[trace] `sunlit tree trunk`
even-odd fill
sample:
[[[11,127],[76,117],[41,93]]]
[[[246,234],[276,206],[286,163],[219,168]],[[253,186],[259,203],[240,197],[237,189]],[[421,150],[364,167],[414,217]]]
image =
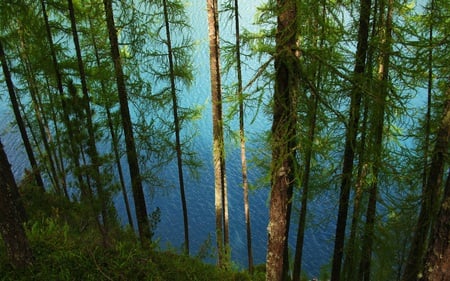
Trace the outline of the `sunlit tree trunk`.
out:
[[[184,182],[183,165],[181,144],[180,131],[180,120],[178,114],[178,101],[175,77],[175,72],[174,57],[171,40],[170,27],[167,3],[168,0],[163,0],[163,5],[164,15],[166,34],[168,54],[170,77],[170,85],[172,100],[172,107],[175,136],[175,144],[177,159],[178,176],[183,213],[184,231],[184,240],[185,253],[189,255],[189,229],[187,207]]]
[[[33,263],[33,254],[30,246],[23,226],[25,215],[24,210],[19,198],[17,190],[18,189],[6,154],[0,140],[0,223],[0,233],[3,239],[8,257],[12,265],[19,268],[27,267]]]
[[[294,181],[295,166],[296,128],[296,97],[299,85],[298,69],[297,44],[297,8],[296,1],[290,0],[283,1],[279,0],[277,4],[278,15],[277,20],[275,69],[275,86],[273,100],[273,116],[271,145],[272,149],[271,180],[270,204],[269,209],[268,242],[266,265],[266,281],[283,281],[285,267],[284,263],[288,262],[285,258],[285,252],[287,240],[287,232],[288,224],[287,220],[290,191]]]
[[[360,0],[360,11],[358,37],[358,41],[356,53],[356,58],[354,72],[354,84],[351,93],[351,97],[349,113],[349,119],[346,131],[344,155],[340,193],[338,214],[333,255],[331,278],[332,281],[339,281],[340,279],[342,261],[344,254],[344,244],[346,232],[346,228],[349,205],[349,201],[353,171],[358,128],[360,116],[361,98],[365,82],[364,75],[365,71],[368,46],[369,24],[371,8],[371,0]]]
[[[216,226],[216,235],[218,251],[218,266],[227,266],[229,241],[228,226],[227,195],[226,185],[225,162],[224,140],[223,127],[222,104],[221,85],[220,62],[219,31],[218,6],[217,0],[207,0],[208,21],[209,33],[210,61],[211,89],[212,102],[213,136],[213,155],[215,182],[215,204]]]
[[[239,125],[240,139],[241,161],[241,168],[242,180],[244,203],[244,212],[246,228],[247,248],[248,270],[253,273],[253,256],[252,245],[251,222],[250,218],[249,195],[249,189],[247,171],[246,146],[244,118],[245,114],[244,109],[243,80],[242,76],[241,55],[240,23],[239,4],[239,0],[234,0],[235,37],[236,59],[237,84],[238,83],[237,95],[239,106]]]
[[[112,59],[114,63],[115,75],[119,99],[123,130],[124,131],[127,157],[132,185],[132,189],[140,239],[143,247],[148,247],[152,237],[152,233],[150,229],[149,221],[143,189],[134,137],[130,113],[128,105],[128,98],[122,66],[115,24],[114,21],[113,9],[111,0],[104,0],[105,13],[110,42]]]

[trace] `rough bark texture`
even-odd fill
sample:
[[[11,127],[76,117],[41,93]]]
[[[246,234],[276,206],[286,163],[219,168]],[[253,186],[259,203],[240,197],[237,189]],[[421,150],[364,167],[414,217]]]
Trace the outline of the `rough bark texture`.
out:
[[[434,230],[432,233],[432,238],[425,261],[425,267],[423,281],[445,281],[450,280],[450,173],[448,173],[444,198],[444,199],[440,209]]]
[[[333,257],[331,277],[331,281],[339,281],[340,277],[342,261],[344,253],[344,243],[345,239],[349,200],[351,186],[355,154],[358,127],[359,123],[362,92],[361,86],[365,84],[364,77],[368,44],[369,24],[371,5],[371,0],[361,0],[360,5],[360,14],[355,66],[354,71],[354,83],[351,95],[349,120],[346,132],[344,155],[340,196]]]
[[[128,98],[119,50],[112,5],[112,0],[104,0],[105,11],[111,49],[111,53],[114,64],[115,73],[119,99],[123,130],[124,130],[127,157],[132,185],[132,190],[138,227],[139,234],[142,246],[145,247],[149,246],[152,236],[150,228],[145,199],[144,196],[142,182],[133,133],[131,118],[128,103]]]
[[[218,262],[219,266],[223,266],[226,262],[228,242],[228,225],[227,204],[226,199],[227,195],[226,190],[225,163],[223,129],[222,108],[221,85],[220,69],[219,34],[218,5],[217,0],[207,0],[209,36],[210,58],[211,91],[212,101],[213,143],[213,155],[215,182],[215,203],[216,225],[216,235],[218,251]]]
[[[296,122],[296,93],[298,85],[298,74],[295,70],[298,62],[296,52],[298,48],[296,35],[297,27],[297,15],[296,2],[292,0],[277,1],[279,14],[276,41],[275,72],[276,70],[275,87],[273,102],[273,113],[272,136],[271,144],[272,146],[271,185],[268,233],[268,244],[266,264],[266,280],[271,281],[282,280],[285,260],[284,255],[287,237],[287,219],[290,189],[293,181],[295,152]]]
[[[450,179],[447,178],[443,200],[439,207],[439,212],[432,231],[431,239],[425,259],[425,265],[423,271],[423,280],[430,281],[445,281],[450,280]],[[443,171],[446,162],[450,136],[450,88],[446,92],[447,98],[444,113],[438,132],[436,143],[434,148],[428,181],[428,190],[439,190],[442,183]]]
[[[17,190],[17,186],[13,176],[9,162],[3,148],[3,145],[0,140],[0,223],[0,232],[6,247],[7,254],[12,265],[16,267],[25,267],[33,263],[33,255],[26,236],[23,226],[24,220],[23,207],[19,199],[15,194]]]

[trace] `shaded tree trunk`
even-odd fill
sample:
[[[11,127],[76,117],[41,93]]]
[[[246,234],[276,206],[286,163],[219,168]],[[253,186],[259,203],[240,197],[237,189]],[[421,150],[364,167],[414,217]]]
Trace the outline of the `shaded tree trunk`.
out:
[[[369,198],[366,216],[366,222],[364,230],[362,249],[362,253],[359,270],[359,280],[366,281],[370,281],[372,252],[374,237],[374,233],[376,214],[376,208],[378,192],[379,171],[382,165],[384,118],[386,107],[386,100],[388,96],[389,88],[389,71],[392,40],[392,26],[393,0],[389,0],[386,2],[383,0],[380,3],[380,22],[382,25],[381,36],[381,54],[379,59],[378,80],[379,86],[374,101],[372,119],[372,135],[371,148],[368,150],[372,153],[373,165],[372,173],[375,180],[371,185],[369,191]],[[387,9],[386,13],[383,11]]]
[[[128,98],[119,50],[112,5],[112,0],[104,0],[105,13],[111,49],[111,54],[114,65],[115,75],[119,99],[122,122],[125,137],[126,149],[131,180],[132,182],[132,188],[140,240],[143,247],[148,247],[152,237],[152,233],[150,228],[145,199],[143,189],[134,137],[130,113],[128,105]]]
[[[174,57],[171,40],[170,29],[169,17],[168,13],[167,0],[163,0],[163,5],[164,15],[166,34],[168,54],[170,76],[170,80],[172,101],[172,107],[173,117],[175,136],[175,144],[177,159],[178,177],[180,190],[180,194],[182,205],[183,214],[184,232],[184,241],[185,253],[189,255],[189,229],[187,207],[185,192],[184,180],[183,167],[182,154],[180,132],[180,122],[178,114],[178,102],[176,85],[175,76],[175,72]]]
[[[442,201],[435,225],[431,235],[431,239],[428,251],[425,257],[424,274],[422,281],[443,281],[450,280],[450,169],[447,177],[443,201]]]
[[[6,247],[6,251],[9,259],[12,265],[19,268],[27,267],[33,263],[33,254],[24,230],[23,226],[25,215],[23,206],[18,196],[16,183],[12,174],[11,167],[0,140],[0,223],[0,232]]]
[[[433,218],[429,215],[432,207],[429,203],[436,202],[436,198],[434,198],[436,192],[427,189],[427,179],[429,171],[429,151],[430,143],[431,121],[431,114],[433,79],[433,21],[430,21],[428,42],[429,46],[428,61],[428,77],[427,110],[425,118],[425,128],[424,151],[423,160],[424,158],[422,177],[422,190],[421,205],[417,222],[405,266],[405,269],[402,276],[402,281],[415,281],[419,275],[426,251],[427,246],[429,239],[430,230]],[[435,7],[434,0],[431,0],[430,17],[433,17]]]
[[[41,173],[36,160],[34,154],[26,129],[25,124],[22,118],[19,105],[16,94],[14,89],[14,85],[12,80],[2,42],[0,40],[0,59],[5,79],[7,86],[10,99],[15,117],[27,155],[32,169],[32,173],[34,177],[36,185],[39,186],[45,193],[45,189],[41,174]]]
[[[360,11],[358,37],[354,75],[353,87],[351,93],[351,97],[349,115],[349,120],[346,131],[344,155],[338,214],[333,255],[331,278],[332,281],[339,281],[340,279],[342,261],[344,254],[344,243],[345,239],[348,209],[354,163],[358,127],[359,123],[361,102],[362,92],[362,88],[365,83],[364,75],[365,71],[368,46],[369,23],[371,7],[371,0],[360,0]]]
[[[296,1],[290,0],[284,1],[278,0],[277,5],[279,13],[277,19],[275,70],[275,89],[273,99],[272,145],[271,182],[268,234],[268,243],[266,265],[266,280],[271,281],[283,280],[285,273],[285,252],[287,240],[288,218],[290,196],[294,180],[295,166],[296,127],[297,123],[296,113],[296,97],[299,85],[298,69],[297,44],[297,10]]]
[[[430,241],[423,268],[423,280],[428,281],[444,281],[450,279],[450,180],[448,176],[443,199],[440,204],[436,219],[433,228]],[[438,131],[430,168],[430,172],[427,183],[427,190],[435,193],[433,198],[439,198],[438,194],[441,187],[444,168],[446,163],[449,145],[450,133],[450,86],[446,93],[445,107],[442,119]],[[437,215],[432,207],[429,216]]]
[[[229,245],[227,201],[227,197],[225,167],[225,160],[224,141],[222,107],[221,84],[220,63],[219,30],[218,7],[217,0],[207,0],[208,21],[209,35],[210,59],[211,90],[212,100],[213,138],[213,155],[215,182],[215,204],[216,226],[216,234],[218,253],[218,266],[228,266],[228,249]]]
[[[93,177],[92,177],[95,183],[96,190],[100,201],[102,221],[100,224],[100,229],[103,239],[104,245],[109,245],[108,237],[109,227],[109,218],[108,211],[109,199],[106,195],[104,188],[104,184],[101,177],[100,169],[101,163],[99,154],[96,145],[96,141],[94,128],[92,120],[92,111],[90,105],[90,98],[88,92],[85,70],[79,41],[76,21],[74,8],[72,0],[68,0],[69,16],[70,18],[72,34],[76,52],[78,68],[82,89],[83,98],[82,101],[83,109],[85,112],[84,117],[87,127],[88,135],[87,139],[88,147],[87,151],[92,165]]]

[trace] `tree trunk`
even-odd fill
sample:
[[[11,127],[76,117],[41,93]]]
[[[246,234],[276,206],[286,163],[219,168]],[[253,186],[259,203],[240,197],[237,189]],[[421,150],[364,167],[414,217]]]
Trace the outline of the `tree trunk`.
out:
[[[170,79],[172,102],[172,108],[174,124],[175,138],[175,145],[177,158],[178,176],[183,214],[184,232],[184,243],[185,253],[189,256],[189,230],[188,219],[187,206],[185,194],[182,154],[180,132],[180,122],[178,114],[178,102],[176,84],[175,77],[175,73],[174,56],[172,48],[169,19],[167,3],[168,0],[163,0],[163,5],[164,15],[166,34],[168,54],[169,67],[170,75]]]
[[[88,147],[87,151],[92,165],[93,178],[101,207],[102,222],[100,224],[100,231],[103,238],[103,242],[105,246],[109,244],[109,239],[108,235],[109,229],[109,218],[108,211],[109,199],[106,195],[104,188],[104,184],[101,177],[100,168],[100,159],[96,144],[95,132],[92,120],[92,111],[90,105],[90,98],[88,92],[85,70],[79,41],[77,28],[74,8],[72,0],[68,0],[69,16],[70,18],[72,34],[76,52],[78,68],[82,89],[83,98],[82,101],[83,109],[85,112],[85,119],[87,127],[88,135],[87,139]]]
[[[420,272],[421,266],[423,262],[429,238],[429,234],[431,226],[432,217],[428,216],[431,210],[430,202],[436,202],[436,198],[432,198],[436,193],[430,190],[427,190],[427,179],[429,171],[429,150],[430,142],[431,120],[432,91],[433,85],[433,51],[434,47],[433,38],[433,22],[431,19],[429,28],[428,49],[429,47],[428,60],[428,81],[427,110],[425,120],[425,131],[423,163],[421,207],[419,213],[416,226],[407,258],[404,272],[401,281],[415,281]],[[435,8],[434,0],[431,0],[430,17],[433,17]]]
[[[19,268],[27,267],[33,263],[33,254],[26,236],[23,226],[25,214],[21,214],[23,211],[23,207],[17,195],[13,195],[17,192],[17,186],[12,173],[10,164],[4,151],[3,146],[0,140],[0,215],[0,232],[6,247],[6,251],[9,259],[12,265]]]
[[[450,170],[445,187],[444,197],[439,207],[439,212],[432,231],[431,239],[425,259],[423,270],[423,281],[443,281],[450,280]],[[432,157],[430,172],[427,183],[427,190],[438,192],[442,183],[443,171],[447,158],[447,154],[449,146],[450,130],[450,86],[446,94],[446,101],[444,113],[438,132],[437,138]],[[433,211],[430,216],[435,215]]]
[[[130,113],[128,105],[128,98],[119,50],[112,5],[112,0],[104,0],[105,11],[106,19],[110,42],[112,59],[114,63],[115,75],[119,99],[122,122],[125,137],[126,149],[132,186],[135,208],[140,239],[143,247],[148,247],[152,237],[152,233],[149,227],[150,227],[144,195],[137,154],[133,133],[133,130]]]
[[[241,50],[239,10],[239,0],[234,0],[235,37],[237,81],[238,83],[237,95],[239,106],[239,124],[240,140],[241,162],[241,168],[244,203],[244,212],[246,229],[247,247],[248,270],[252,273],[253,271],[253,256],[252,245],[251,222],[250,218],[249,195],[249,191],[247,171],[246,148],[245,130],[244,121],[245,112],[244,111],[244,106],[243,83],[241,61]]]
[[[427,254],[425,258],[424,272],[423,281],[443,281],[450,280],[450,170],[447,177],[444,196],[434,229],[431,235],[431,239]]]
[[[367,50],[368,46],[369,22],[370,18],[371,0],[361,0],[360,5],[360,15],[358,35],[358,41],[356,53],[356,60],[355,62],[353,88],[351,93],[350,112],[349,120],[346,132],[345,143],[344,158],[338,214],[335,238],[331,277],[331,281],[339,281],[340,277],[342,261],[344,253],[344,243],[345,239],[348,209],[353,170],[358,127],[359,123],[362,92],[362,88],[365,83],[364,75],[365,71]]]
[[[275,77],[275,89],[273,101],[272,141],[271,188],[269,214],[267,258],[266,263],[266,281],[282,281],[286,261],[284,256],[287,240],[287,230],[288,224],[287,220],[290,189],[294,181],[295,164],[296,114],[296,97],[299,85],[299,80],[297,68],[298,61],[297,52],[297,11],[296,2],[292,0],[283,1],[279,0],[277,4],[278,10],[278,24],[276,38]]]
[[[45,193],[45,187],[41,175],[41,173],[36,160],[34,154],[26,129],[25,124],[22,118],[13,83],[7,62],[6,56],[4,50],[2,42],[0,40],[0,59],[2,67],[10,98],[10,99],[15,117],[22,139],[29,161],[32,169],[32,173],[34,176],[36,185],[39,186]]]
[[[359,280],[370,281],[372,251],[374,238],[374,233],[376,214],[376,207],[378,192],[379,171],[382,165],[384,118],[386,106],[386,100],[388,96],[389,88],[389,72],[392,38],[392,26],[393,0],[388,0],[387,4],[384,0],[380,2],[380,22],[382,27],[381,34],[381,54],[379,60],[378,79],[379,89],[374,99],[375,100],[372,117],[372,123],[374,127],[371,131],[373,135],[370,151],[372,155],[373,163],[373,176],[376,180],[370,185],[369,198],[366,216],[366,224],[364,230],[361,260],[359,270]],[[384,11],[387,7],[387,14],[385,15]]]
[[[217,0],[207,0],[208,21],[209,35],[210,59],[211,90],[212,100],[213,138],[213,155],[215,182],[215,204],[216,226],[216,234],[218,253],[218,266],[228,266],[228,220],[227,203],[225,165],[224,140],[223,129],[222,104],[221,89],[219,33],[218,6]]]

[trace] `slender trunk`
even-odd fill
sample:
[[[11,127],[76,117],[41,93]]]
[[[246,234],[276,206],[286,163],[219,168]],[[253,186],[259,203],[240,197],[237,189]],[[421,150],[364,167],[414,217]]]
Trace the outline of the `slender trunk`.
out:
[[[141,243],[143,247],[148,247],[152,237],[152,233],[150,228],[145,199],[143,189],[142,182],[135,143],[133,134],[133,130],[130,113],[128,105],[128,98],[119,50],[112,5],[112,0],[104,0],[105,12],[108,31],[111,49],[111,54],[114,65],[117,88],[119,97],[120,109],[122,120],[122,124],[125,136],[126,150],[132,184],[132,188],[138,227]]]
[[[246,148],[245,130],[244,121],[245,112],[244,111],[244,106],[243,83],[241,61],[241,50],[239,10],[239,0],[234,0],[235,37],[236,59],[236,68],[238,84],[237,95],[239,106],[239,124],[240,140],[241,162],[242,183],[243,187],[244,211],[246,229],[247,247],[248,270],[252,273],[253,271],[253,255],[252,246],[251,223],[250,217],[249,196],[249,189],[247,171]]]
[[[119,140],[115,132],[110,106],[107,101],[104,106],[106,113],[109,132],[111,136],[111,143],[115,161],[117,168],[122,195],[124,202],[128,220],[129,225],[133,230],[134,226],[131,211],[130,205],[127,192],[126,187],[121,160],[119,149]],[[97,41],[93,33],[91,38],[94,51],[95,59],[97,67],[101,67],[100,55],[98,50]],[[100,82],[102,95],[107,95],[105,81],[101,80]],[[89,17],[89,23],[91,30],[94,26],[91,17]]]
[[[26,236],[26,234],[23,226],[25,214],[21,214],[24,210],[19,198],[15,193],[17,193],[17,186],[12,173],[10,164],[1,142],[0,140],[0,213],[2,214],[0,217],[0,233],[4,241],[8,257],[12,265],[19,268],[23,268],[32,264],[34,259],[32,251]]]
[[[376,207],[378,192],[379,171],[382,165],[383,140],[384,120],[386,105],[386,100],[388,96],[389,88],[389,72],[392,38],[392,26],[393,0],[388,0],[387,3],[383,0],[380,3],[380,23],[382,24],[381,47],[381,53],[379,61],[378,78],[379,88],[378,97],[375,97],[374,111],[372,123],[374,125],[372,146],[370,150],[374,162],[372,171],[375,181],[371,184],[369,192],[369,198],[366,216],[366,222],[364,230],[361,260],[359,270],[359,280],[370,281],[372,251],[374,238],[374,233],[376,214]],[[383,13],[385,8],[387,8],[387,14]]]
[[[209,36],[210,58],[211,91],[212,99],[213,138],[213,155],[215,182],[215,204],[216,226],[216,234],[218,253],[218,266],[228,266],[228,221],[228,217],[226,197],[227,197],[226,190],[225,161],[222,110],[221,83],[220,70],[219,37],[218,5],[217,0],[207,0]]]
[[[170,79],[173,113],[174,124],[175,134],[175,143],[177,159],[178,176],[183,213],[184,231],[184,240],[185,253],[189,256],[189,236],[188,217],[184,183],[183,167],[182,154],[180,132],[180,122],[178,114],[178,106],[177,91],[175,82],[175,73],[174,56],[172,48],[168,10],[167,4],[167,0],[163,0],[164,17],[165,21],[166,34],[168,54],[169,65],[170,73]]]
[[[62,118],[67,130],[69,147],[70,149],[69,156],[72,160],[75,167],[75,176],[81,189],[82,189],[86,186],[83,178],[79,171],[81,171],[81,167],[79,158],[80,152],[75,142],[74,134],[74,130],[71,125],[68,108],[64,94],[64,92],[62,80],[62,76],[59,65],[54,44],[47,12],[46,7],[45,1],[41,0],[41,4],[45,25],[47,38],[49,45],[50,52],[52,60],[53,69],[57,85],[56,84],[62,108]]]
[[[279,13],[277,18],[278,24],[276,38],[275,79],[275,89],[273,99],[272,141],[271,188],[269,213],[268,240],[266,267],[266,281],[281,281],[285,276],[285,263],[288,262],[285,258],[288,225],[287,221],[291,189],[294,181],[295,165],[296,114],[296,97],[299,85],[299,78],[296,70],[298,62],[297,51],[297,6],[295,1],[278,1],[277,4]]]
[[[431,127],[431,110],[433,81],[433,21],[430,21],[428,42],[429,46],[428,61],[428,83],[427,110],[425,120],[425,131],[423,163],[422,182],[422,191],[421,206],[410,248],[406,263],[404,272],[402,276],[402,281],[415,281],[420,272],[429,239],[429,233],[431,226],[431,222],[432,218],[429,216],[431,207],[428,203],[436,200],[433,198],[434,192],[427,190],[427,178],[429,171],[429,151]],[[430,18],[434,17],[435,1],[431,0],[430,14]]]
[[[368,44],[369,25],[371,6],[371,0],[360,0],[360,12],[358,36],[358,41],[356,53],[356,58],[354,72],[354,82],[351,94],[349,120],[346,132],[345,142],[344,157],[338,214],[336,229],[331,276],[331,281],[339,281],[340,279],[342,261],[344,253],[344,243],[345,239],[348,209],[354,162],[358,128],[360,115],[360,109],[362,93],[361,87],[365,84],[364,77]]]
[[[5,79],[7,86],[10,99],[15,117],[21,136],[32,170],[32,174],[34,175],[36,185],[40,187],[44,193],[45,189],[40,170],[36,160],[34,154],[22,116],[20,110],[11,75],[8,65],[2,42],[0,40],[0,59]]]
[[[70,18],[72,34],[76,52],[78,68],[82,89],[83,98],[82,102],[86,124],[87,124],[88,138],[87,137],[88,147],[87,152],[93,167],[93,178],[97,193],[100,201],[102,221],[100,230],[103,237],[103,241],[104,245],[109,245],[109,240],[108,234],[109,230],[109,217],[108,212],[109,198],[107,198],[104,188],[104,184],[101,177],[100,168],[101,163],[98,151],[96,145],[96,141],[94,128],[92,120],[92,111],[90,105],[90,98],[88,92],[86,75],[79,41],[75,15],[75,13],[72,0],[68,0],[69,16]]]

